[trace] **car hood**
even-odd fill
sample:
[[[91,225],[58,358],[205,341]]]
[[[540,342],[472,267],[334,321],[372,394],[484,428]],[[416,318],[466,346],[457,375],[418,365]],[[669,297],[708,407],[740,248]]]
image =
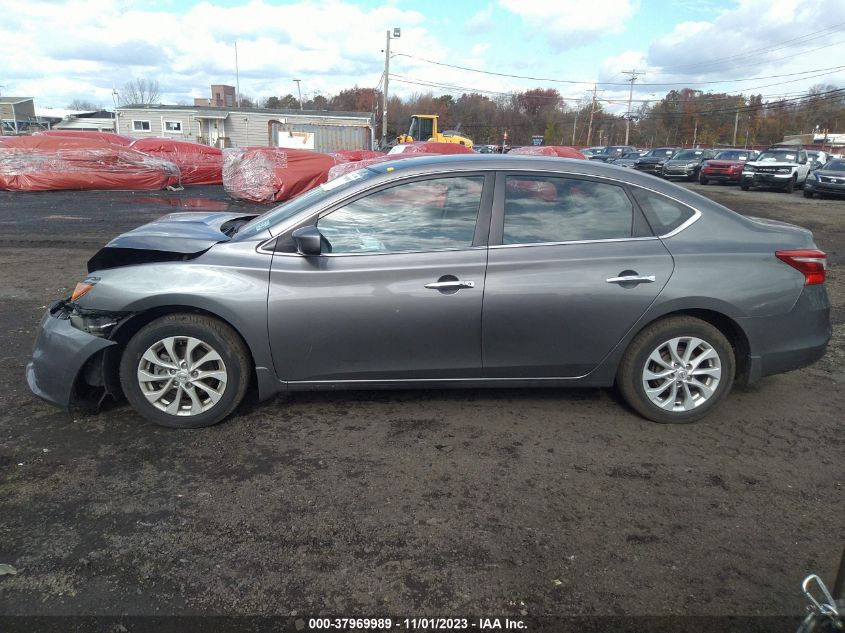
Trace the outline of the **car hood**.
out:
[[[763,162],[749,161],[744,164],[747,165],[757,167],[797,167],[799,164],[791,162],[785,161],[767,161]]]
[[[667,160],[665,164],[670,165],[676,165],[697,164],[699,161],[699,159],[670,159],[672,160]]]
[[[664,162],[669,159],[665,157],[649,156],[651,157],[643,157],[637,160],[641,163],[651,163]]]
[[[818,169],[813,172],[817,175],[821,175],[826,177],[841,178],[845,178],[845,172],[840,171]]]
[[[726,160],[720,160],[710,159],[706,161],[706,165],[713,167],[728,167],[744,165],[746,161]]]
[[[240,226],[258,214],[223,212],[210,213],[200,212],[169,214],[157,220],[122,234],[108,242],[88,263],[89,272],[97,270],[141,263],[187,259],[199,255],[218,243],[230,240]]]

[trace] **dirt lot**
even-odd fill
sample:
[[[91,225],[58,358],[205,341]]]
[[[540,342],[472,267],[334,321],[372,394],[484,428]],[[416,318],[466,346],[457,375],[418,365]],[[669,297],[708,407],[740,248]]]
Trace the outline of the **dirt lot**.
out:
[[[84,276],[86,259],[110,237],[169,211],[226,205],[222,191],[204,187],[181,193],[0,194],[0,562],[16,566],[18,575],[0,577],[0,614],[440,614],[798,614],[803,609],[798,583],[811,570],[831,579],[845,538],[842,416],[845,378],[845,201],[804,200],[800,193],[742,192],[736,187],[690,186],[743,213],[779,219],[809,227],[830,257],[829,288],[836,334],[827,356],[815,366],[736,391],[713,417],[691,426],[662,426],[644,421],[622,407],[611,390],[580,390],[306,393],[241,407],[235,418],[214,428],[179,432],[146,424],[123,403],[97,415],[67,415],[32,397],[22,378],[38,320],[49,300],[65,295]]]

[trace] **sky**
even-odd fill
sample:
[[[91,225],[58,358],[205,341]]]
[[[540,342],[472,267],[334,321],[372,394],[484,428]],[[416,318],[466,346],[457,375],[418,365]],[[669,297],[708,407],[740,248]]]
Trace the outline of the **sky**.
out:
[[[254,99],[297,92],[293,79],[300,79],[303,98],[333,94],[346,87],[378,87],[384,70],[385,31],[401,27],[401,37],[391,41],[390,94],[430,93],[458,95],[479,90],[491,96],[538,87],[556,88],[573,103],[585,99],[596,83],[598,97],[609,112],[625,112],[630,88],[624,70],[644,72],[634,83],[633,104],[662,97],[670,89],[688,87],[704,91],[756,94],[769,98],[794,96],[819,83],[845,88],[845,0],[317,0],[282,2],[262,0],[28,0],[0,0],[0,95],[36,97],[36,106],[63,108],[76,98],[113,108],[113,92],[135,77],[158,80],[164,104],[192,103],[194,97],[209,97],[211,83],[236,84],[235,45],[237,41],[240,92]]]

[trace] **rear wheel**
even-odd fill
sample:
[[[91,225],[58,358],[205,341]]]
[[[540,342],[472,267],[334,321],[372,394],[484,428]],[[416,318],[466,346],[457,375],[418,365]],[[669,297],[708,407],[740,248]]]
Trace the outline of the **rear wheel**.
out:
[[[669,317],[650,325],[635,337],[624,356],[617,373],[617,385],[623,397],[636,411],[649,420],[662,423],[685,423],[697,421],[705,416],[722,401],[730,390],[735,377],[735,359],[732,346],[721,332],[709,323],[687,316]]]
[[[232,412],[241,401],[247,389],[250,373],[249,355],[240,337],[225,323],[204,315],[181,313],[161,317],[142,328],[130,339],[121,358],[120,377],[122,388],[131,405],[139,414],[160,425],[177,428],[191,428],[209,426],[220,422]]]

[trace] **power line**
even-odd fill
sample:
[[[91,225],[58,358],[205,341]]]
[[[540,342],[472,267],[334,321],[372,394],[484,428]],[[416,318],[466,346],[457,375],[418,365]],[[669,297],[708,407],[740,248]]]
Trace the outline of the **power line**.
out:
[[[502,73],[440,62],[404,53],[395,53],[394,56],[401,56],[440,66],[500,77],[574,85],[586,85],[595,84],[605,86],[627,86],[629,82],[596,82],[537,77]],[[793,77],[817,72],[838,70],[845,69],[845,65],[839,65],[834,67],[813,69],[794,73],[715,81],[692,82],[688,81],[682,82],[659,82],[641,83],[640,86],[659,86],[688,85],[692,83],[699,85],[731,83],[789,77]]]
[[[440,89],[453,92],[470,92],[499,97],[510,97],[515,96],[516,92],[505,92],[488,90],[479,88],[418,79],[399,74],[390,73],[391,79],[400,83]],[[718,97],[698,97],[695,102],[714,102],[729,101],[743,98],[742,95],[727,95]],[[560,101],[581,102],[583,98],[556,96],[532,95],[531,99],[542,99]],[[789,97],[793,95],[801,97],[808,95],[806,91],[801,92],[779,93],[759,96],[769,100]],[[781,82],[773,84],[745,88],[744,90],[750,92],[757,89],[779,85],[788,84],[793,82]],[[635,103],[652,103],[661,99],[639,99],[631,101]],[[598,100],[608,103],[620,103],[622,99],[614,99],[604,98]],[[817,78],[823,75],[815,75],[807,78]]]

